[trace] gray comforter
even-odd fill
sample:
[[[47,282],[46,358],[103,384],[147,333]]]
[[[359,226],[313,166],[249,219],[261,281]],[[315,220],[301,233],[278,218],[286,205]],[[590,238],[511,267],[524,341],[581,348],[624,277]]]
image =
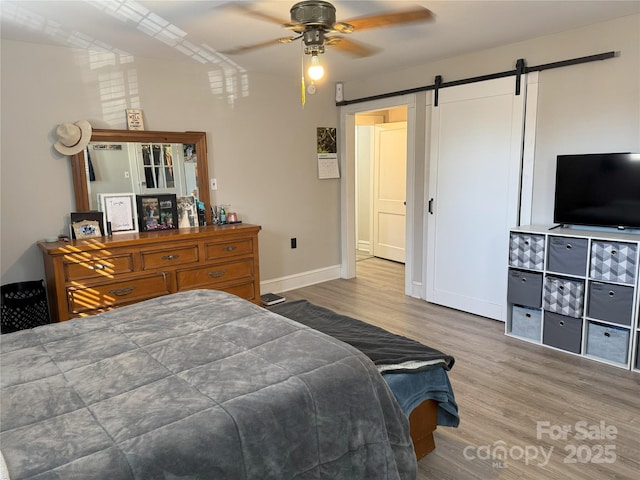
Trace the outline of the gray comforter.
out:
[[[161,297],[99,315],[0,336],[1,381],[0,444],[11,478],[50,479],[293,479],[415,479],[416,462],[405,416],[373,363],[358,350],[328,336],[221,291],[199,290]]]

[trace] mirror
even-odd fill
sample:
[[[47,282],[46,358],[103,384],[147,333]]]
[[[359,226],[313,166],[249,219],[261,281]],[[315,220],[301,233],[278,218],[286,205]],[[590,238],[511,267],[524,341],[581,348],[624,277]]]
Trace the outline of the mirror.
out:
[[[205,212],[210,211],[206,139],[205,132],[169,132],[93,129],[90,143],[85,150],[71,157],[74,188],[77,212],[98,210],[98,193],[166,194],[175,193],[179,196],[192,194],[205,204]]]

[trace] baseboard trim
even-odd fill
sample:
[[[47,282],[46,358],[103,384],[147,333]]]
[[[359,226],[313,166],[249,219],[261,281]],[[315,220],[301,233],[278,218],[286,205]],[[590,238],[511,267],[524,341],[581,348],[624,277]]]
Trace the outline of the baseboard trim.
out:
[[[330,267],[304,272],[297,274],[269,280],[261,281],[261,293],[270,292],[279,293],[340,278],[341,278],[341,269],[340,265],[336,265]]]

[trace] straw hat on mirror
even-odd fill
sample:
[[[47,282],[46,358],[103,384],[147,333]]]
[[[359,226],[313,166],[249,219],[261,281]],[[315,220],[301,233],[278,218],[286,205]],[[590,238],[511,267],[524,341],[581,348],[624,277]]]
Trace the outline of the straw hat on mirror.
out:
[[[89,143],[92,133],[92,128],[88,121],[84,120],[81,120],[75,123],[64,123],[59,125],[56,130],[56,134],[57,140],[53,147],[59,152],[64,155],[74,155],[82,151]]]

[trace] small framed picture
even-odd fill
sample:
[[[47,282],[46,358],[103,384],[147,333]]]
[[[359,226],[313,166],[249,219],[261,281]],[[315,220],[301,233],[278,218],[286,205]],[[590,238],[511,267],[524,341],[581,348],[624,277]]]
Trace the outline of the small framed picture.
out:
[[[104,212],[107,225],[110,225],[111,233],[115,234],[130,233],[138,232],[138,226],[137,205],[134,193],[107,193],[103,194],[98,194],[98,199],[101,210]]]
[[[137,195],[137,204],[139,224],[139,230],[143,232],[146,231],[153,231],[175,229],[178,227],[178,215],[176,198],[176,194],[162,194],[160,195]]]
[[[87,212],[70,212],[70,237],[73,239],[82,239],[102,237],[106,234],[104,215],[102,211],[91,211]]]
[[[199,226],[197,209],[195,196],[191,195],[192,196],[183,196],[177,197],[178,219],[178,228],[190,228]]]
[[[129,130],[144,130],[143,113],[141,109],[126,109],[127,125]]]

